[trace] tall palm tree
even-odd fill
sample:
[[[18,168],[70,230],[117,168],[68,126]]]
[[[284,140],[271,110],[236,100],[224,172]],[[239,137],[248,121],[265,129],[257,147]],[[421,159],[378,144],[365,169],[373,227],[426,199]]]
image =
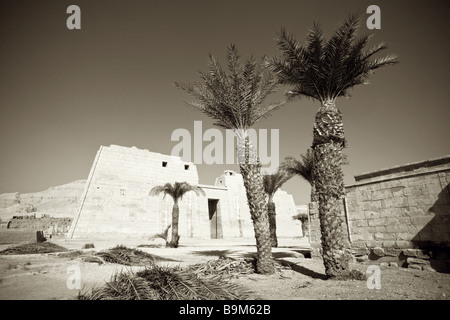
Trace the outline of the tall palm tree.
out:
[[[309,32],[305,44],[300,44],[288,31],[282,30],[277,41],[278,46],[281,51],[281,57],[276,57],[269,59],[268,64],[277,75],[280,82],[291,87],[288,93],[289,98],[304,96],[317,100],[321,105],[315,116],[312,145],[314,156],[313,181],[319,204],[319,217],[321,225],[321,235],[323,258],[327,276],[331,278],[348,274],[349,262],[348,243],[343,236],[342,224],[340,219],[341,203],[340,199],[344,194],[343,173],[341,168],[342,160],[342,150],[345,144],[342,115],[336,106],[335,102],[338,97],[349,95],[349,90],[354,86],[367,83],[369,76],[374,70],[384,66],[395,64],[398,60],[397,56],[389,55],[377,59],[373,56],[386,48],[385,44],[381,43],[369,49],[365,49],[372,35],[368,34],[357,38],[357,32],[360,19],[359,15],[351,15],[345,22],[336,29],[329,39],[325,40],[322,29],[316,24]]]
[[[196,82],[192,84],[184,84],[176,83],[177,86],[195,98],[196,101],[187,103],[217,121],[215,125],[227,129],[233,130],[238,138],[237,152],[240,171],[243,177],[250,212],[254,227],[257,251],[257,272],[267,274],[273,273],[274,269],[267,212],[265,195],[262,182],[261,165],[255,149],[249,138],[248,131],[257,121],[270,115],[271,112],[281,106],[284,102],[263,105],[264,101],[278,86],[276,76],[264,66],[264,60],[256,61],[253,57],[248,59],[242,65],[236,47],[232,44],[227,50],[228,72],[224,70],[214,56],[209,55],[209,72],[200,74],[201,82]]]
[[[192,191],[199,195],[206,195],[201,187],[192,185],[186,182],[175,182],[174,184],[168,183],[160,186],[156,186],[149,191],[149,195],[154,196],[158,195],[163,193],[163,200],[167,194],[168,195],[171,196],[174,202],[172,212],[172,238],[168,246],[174,248],[178,247],[179,239],[178,229],[179,221],[179,207],[178,202],[182,200],[183,196],[188,192]]]
[[[278,242],[276,232],[276,206],[273,200],[273,198],[276,192],[284,183],[290,179],[293,175],[279,168],[274,174],[263,175],[263,179],[264,189],[268,197],[267,207],[269,222],[271,241],[272,247],[278,247]]]

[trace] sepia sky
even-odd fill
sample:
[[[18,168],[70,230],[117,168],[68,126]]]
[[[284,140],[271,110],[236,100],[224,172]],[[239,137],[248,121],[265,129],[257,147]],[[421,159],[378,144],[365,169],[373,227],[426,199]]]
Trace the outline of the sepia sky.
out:
[[[195,119],[203,121],[203,131],[212,127],[212,120],[183,103],[190,98],[174,86],[174,82],[190,82],[199,80],[198,71],[207,71],[208,53],[215,55],[224,65],[227,46],[234,42],[242,57],[279,54],[274,38],[282,25],[295,34],[298,40],[303,41],[308,30],[315,21],[320,22],[327,35],[352,12],[361,11],[363,19],[360,34],[369,32],[365,24],[367,6],[375,4],[381,8],[381,30],[373,30],[372,45],[384,40],[390,48],[384,52],[400,55],[400,64],[380,69],[372,76],[370,85],[353,88],[351,100],[338,99],[337,104],[344,116],[344,127],[348,143],[347,152],[350,164],[344,167],[345,182],[352,185],[354,175],[396,165],[450,155],[450,118],[449,61],[450,2],[446,0],[412,1],[374,1],[232,0],[90,1],[40,1],[1,0],[0,8],[0,192],[34,192],[87,177],[95,155],[100,146],[114,144],[169,154],[176,143],[170,141],[172,130],[184,128],[192,132]],[[280,130],[280,160],[289,155],[297,157],[311,145],[314,116],[319,106],[318,102],[302,99],[288,104],[255,127]],[[297,204],[308,203],[310,189],[306,182],[296,177],[286,183],[284,189],[292,194]],[[201,184],[214,184],[215,178],[228,168],[238,170],[238,165],[197,165]],[[81,8],[81,30],[67,30],[67,6],[75,4]],[[280,93],[268,101],[277,100],[286,88],[280,88]]]

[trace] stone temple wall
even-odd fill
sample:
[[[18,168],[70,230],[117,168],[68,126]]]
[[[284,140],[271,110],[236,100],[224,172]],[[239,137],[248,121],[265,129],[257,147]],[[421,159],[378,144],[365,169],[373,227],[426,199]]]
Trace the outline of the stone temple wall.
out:
[[[343,230],[350,230],[347,234],[356,257],[364,257],[373,259],[392,260],[406,266],[409,260],[411,266],[420,267],[435,265],[437,269],[450,270],[450,156],[408,164],[380,170],[355,176],[355,185],[346,186],[346,197],[343,201],[342,212]],[[313,248],[320,249],[320,224],[318,218],[317,203],[310,203],[311,236],[310,240]]]
[[[253,225],[250,219],[250,212],[247,203],[246,191],[243,182],[242,175],[234,172],[230,170],[226,170],[221,176],[216,179],[216,185],[226,187],[228,190],[227,194],[228,198],[229,214],[228,220],[230,223],[226,229],[232,231],[232,236],[237,236],[250,237],[254,235]],[[276,209],[277,237],[298,237],[302,235],[301,228],[301,224],[292,218],[297,214],[295,203],[293,197],[285,191],[279,189],[275,194],[273,199],[275,203]]]
[[[108,147],[102,146],[97,153],[92,167],[75,216],[68,234],[68,238],[105,238],[121,236],[130,237],[147,237],[161,232],[170,224],[173,201],[170,196],[148,196],[149,192],[154,186],[183,181],[198,186],[198,175],[196,167],[193,163],[183,162],[179,157],[164,155],[143,150],[112,145]],[[188,192],[179,203],[180,214],[179,223],[179,231],[180,237],[212,239],[212,238],[254,237],[254,233],[241,174],[228,170],[216,179],[215,185],[199,185],[205,192],[206,196],[199,196],[192,192]],[[274,196],[277,207],[277,218],[279,222],[278,235],[282,237],[300,236],[301,232],[292,219],[296,212],[293,197],[280,189]]]
[[[154,186],[180,181],[185,181],[193,185],[198,185],[198,175],[195,164],[183,162],[178,158],[135,148],[129,148],[113,145],[109,147],[101,146],[97,153],[83,192],[77,212],[68,234],[68,238],[77,237],[113,236],[120,234],[139,236],[159,233],[169,224],[173,202],[169,198],[155,197],[148,196],[150,191]],[[180,210],[184,210],[193,196],[189,193],[180,204]]]
[[[346,193],[351,234],[351,239],[354,247],[370,247],[405,248],[426,247],[432,245],[450,245],[450,156],[443,158],[414,163],[355,176],[356,184],[346,187]]]
[[[293,219],[293,216],[297,215],[297,209],[292,195],[282,190],[277,190],[274,196],[274,201],[276,208],[276,213],[277,235],[279,238],[286,237],[297,237],[304,236],[302,230],[302,225],[300,221],[296,219]]]

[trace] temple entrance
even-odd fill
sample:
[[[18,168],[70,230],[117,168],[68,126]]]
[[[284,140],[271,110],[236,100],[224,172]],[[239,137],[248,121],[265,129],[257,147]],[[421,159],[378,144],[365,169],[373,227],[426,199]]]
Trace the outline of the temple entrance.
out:
[[[218,203],[219,203],[219,199],[208,199],[209,220],[210,220],[211,239],[222,239],[223,237],[222,226]]]

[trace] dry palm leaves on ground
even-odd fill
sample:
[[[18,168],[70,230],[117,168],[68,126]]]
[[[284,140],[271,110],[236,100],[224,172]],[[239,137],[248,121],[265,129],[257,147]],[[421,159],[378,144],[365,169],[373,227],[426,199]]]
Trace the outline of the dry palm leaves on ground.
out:
[[[68,249],[53,243],[49,242],[30,242],[32,243],[27,243],[8,248],[4,250],[0,251],[0,254],[7,255],[32,254],[52,253],[57,252],[64,252],[68,251]]]
[[[144,266],[148,265],[153,264],[158,257],[137,249],[128,248],[122,245],[119,245],[113,248],[97,252],[93,254],[82,256],[82,259],[87,262],[96,262],[100,264],[107,263],[115,263],[130,266]]]
[[[216,260],[212,260],[202,263],[195,264],[188,267],[189,271],[201,276],[213,276],[218,275],[231,278],[237,278],[241,275],[251,274],[256,272],[256,261],[254,260],[235,259],[222,257]],[[288,266],[284,266],[279,263],[275,261],[275,269],[279,271],[283,269],[292,269]]]
[[[250,299],[250,293],[237,285],[230,282],[219,276],[203,278],[187,269],[159,266],[153,265],[135,273],[131,271],[115,273],[108,282],[101,287],[94,288],[89,292],[81,292],[76,299],[83,300],[233,300]]]
[[[206,262],[193,265],[190,266],[186,269],[200,276],[211,276],[217,275],[226,276],[232,278],[241,275],[254,273],[255,269],[252,263],[244,260],[237,260],[229,258],[220,258],[216,260],[210,260]]]

